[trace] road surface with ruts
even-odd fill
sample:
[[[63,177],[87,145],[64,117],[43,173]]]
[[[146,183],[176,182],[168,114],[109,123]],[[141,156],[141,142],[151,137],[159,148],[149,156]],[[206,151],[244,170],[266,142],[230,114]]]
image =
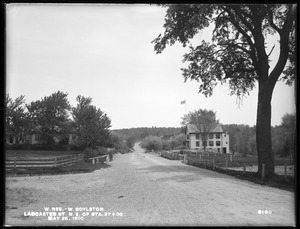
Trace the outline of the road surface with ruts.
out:
[[[159,157],[153,154],[146,154],[136,143],[134,152],[127,154],[118,154],[111,163],[111,167],[99,170],[92,173],[45,176],[21,177],[6,177],[6,198],[5,225],[36,226],[48,225],[71,226],[187,226],[290,226],[295,225],[295,204],[294,193],[274,188],[264,186],[244,181],[219,173],[186,165],[178,161],[174,161]]]

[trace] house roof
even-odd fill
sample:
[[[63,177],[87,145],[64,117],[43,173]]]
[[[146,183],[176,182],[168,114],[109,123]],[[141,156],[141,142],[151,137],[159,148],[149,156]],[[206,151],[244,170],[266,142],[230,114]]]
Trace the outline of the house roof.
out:
[[[186,127],[188,132],[191,133],[201,133],[195,124],[187,124],[187,126]],[[216,124],[212,131],[209,132],[214,133],[222,133],[223,131],[223,130],[220,124]]]

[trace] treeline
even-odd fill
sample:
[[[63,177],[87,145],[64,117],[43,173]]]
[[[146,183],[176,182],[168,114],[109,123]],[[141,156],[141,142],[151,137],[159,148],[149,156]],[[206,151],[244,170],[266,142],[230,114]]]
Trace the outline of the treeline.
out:
[[[142,142],[142,147],[150,151],[153,150],[157,151],[162,149],[167,150],[178,148],[183,148],[184,146],[185,137],[184,132],[184,128],[168,127],[138,127],[140,128],[117,129],[112,131],[115,141],[113,142],[125,142],[125,145],[131,149],[132,149],[136,142]]]
[[[286,114],[282,117],[282,121],[279,126],[271,127],[272,139],[272,149],[275,155],[285,157],[293,155],[295,151],[296,141],[295,143],[296,129],[296,118],[295,114]],[[248,125],[244,125],[230,124],[228,125],[222,125],[223,130],[229,134],[230,151],[233,153],[238,153],[242,155],[257,155],[256,142],[256,131],[255,126],[251,127]]]
[[[146,128],[148,127],[139,128],[119,129],[114,131],[121,141],[125,141],[128,146],[133,146],[136,141],[141,141],[143,147],[148,150],[159,150],[180,149],[184,147],[185,136],[184,134],[185,128],[183,127],[174,128],[158,127]],[[229,141],[230,151],[234,154],[257,156],[256,141],[256,131],[255,126],[244,125],[240,124],[225,124],[227,125],[222,125],[223,131],[229,133]],[[278,126],[272,127],[272,146],[274,154],[280,156],[285,157],[293,155],[295,151],[296,122],[296,118],[295,114],[285,114],[282,118],[282,123]]]
[[[117,129],[113,131],[121,135],[125,138],[129,138],[129,137],[133,138],[137,141],[140,141],[146,137],[150,136],[154,136],[161,137],[165,139],[167,139],[173,136],[177,135],[181,133],[184,133],[184,128],[176,127],[138,127],[138,128],[118,129]]]
[[[107,115],[99,108],[92,104],[92,98],[79,95],[76,97],[77,105],[72,107],[67,98],[67,93],[58,91],[50,95],[30,103],[25,103],[25,98],[24,94],[13,100],[7,93],[6,98],[6,104],[5,133],[6,143],[13,143],[17,145],[21,143],[26,144],[31,144],[34,136],[35,143],[49,145],[59,144],[66,145],[71,143],[76,146],[83,149],[88,147],[95,148],[98,146],[109,147],[113,146],[112,138],[110,133],[111,121]]]

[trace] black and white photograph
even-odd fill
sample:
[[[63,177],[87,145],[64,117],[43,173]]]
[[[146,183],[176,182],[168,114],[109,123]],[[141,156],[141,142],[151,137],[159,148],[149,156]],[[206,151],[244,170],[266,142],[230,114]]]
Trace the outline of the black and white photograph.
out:
[[[4,204],[3,227],[30,226],[95,226],[99,227],[116,226],[181,226],[204,227],[255,226],[296,226],[296,155],[297,149],[296,106],[297,97],[296,64],[296,42],[297,2],[278,3],[201,3],[31,3],[4,3],[5,69],[4,96]]]

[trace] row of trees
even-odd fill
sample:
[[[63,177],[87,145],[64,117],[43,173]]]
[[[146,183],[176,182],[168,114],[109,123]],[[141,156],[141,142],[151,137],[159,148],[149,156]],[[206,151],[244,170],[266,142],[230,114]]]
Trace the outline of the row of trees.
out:
[[[285,114],[282,118],[281,125],[277,126],[271,128],[272,138],[272,147],[273,155],[281,156],[282,157],[293,156],[296,151],[295,148],[296,140],[295,142],[296,128],[296,114]],[[257,155],[256,140],[256,126],[251,127],[248,125],[241,125],[231,124],[229,125],[222,125],[224,131],[228,132],[230,140],[230,149],[233,153],[237,152],[243,155]]]
[[[136,128],[119,129],[113,130],[125,138],[133,137],[137,141],[143,140],[146,137],[151,135],[153,136],[157,136],[167,139],[182,132],[184,132],[185,131],[180,129],[182,128],[174,127],[140,127]]]
[[[145,128],[147,127],[114,130],[115,140],[114,142],[120,142],[115,145],[120,147],[120,143],[122,142],[132,148],[135,141],[141,141],[144,149],[151,150],[162,150],[179,149],[184,147],[185,136],[184,132],[186,123],[198,123],[198,129],[207,133],[213,129],[219,122],[216,117],[216,112],[209,110],[200,110],[202,109],[187,113],[188,114],[182,118],[182,127],[174,128],[159,127]],[[242,124],[222,124],[223,131],[229,133],[230,151],[234,154],[257,156],[256,139],[256,127]],[[281,125],[272,127],[272,142],[273,154],[275,155],[284,157],[293,155],[295,151],[295,136],[296,118],[295,114],[285,114],[282,118]],[[207,138],[202,138],[205,146],[205,139],[207,144]]]
[[[45,97],[27,104],[25,102],[25,96],[22,95],[13,100],[7,93],[6,98],[6,113],[5,128],[7,141],[14,140],[17,144],[21,142],[30,143],[30,136],[33,134],[38,137],[39,142],[46,144],[52,144],[56,142],[67,144],[72,136],[73,143],[78,146],[95,148],[97,146],[107,146],[111,145],[111,141],[109,128],[111,127],[111,121],[104,112],[92,105],[92,99],[89,97],[85,97],[80,95],[76,97],[77,105],[74,107],[71,106],[67,98],[68,94],[60,91],[58,91],[48,96]]]

